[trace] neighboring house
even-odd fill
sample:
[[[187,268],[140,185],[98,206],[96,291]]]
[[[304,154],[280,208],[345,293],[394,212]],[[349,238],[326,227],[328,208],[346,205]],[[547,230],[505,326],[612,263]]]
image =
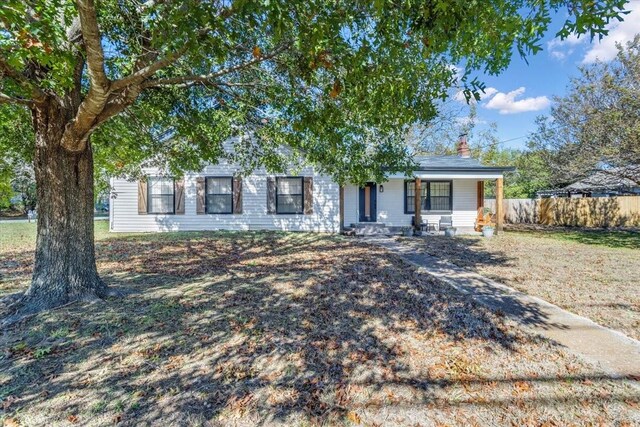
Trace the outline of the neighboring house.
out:
[[[571,198],[590,197],[605,197],[631,195],[640,195],[640,185],[638,181],[640,178],[640,166],[631,166],[597,171],[585,178],[560,189],[542,190],[537,192],[537,197],[567,197]]]
[[[146,169],[147,179],[139,182],[111,179],[112,195],[110,214],[110,230],[119,232],[134,231],[213,230],[271,230],[337,232],[346,227],[358,224],[382,224],[390,228],[410,226],[415,216],[416,184],[420,188],[418,222],[437,223],[443,217],[450,217],[452,226],[473,231],[478,212],[483,206],[485,180],[499,180],[501,188],[503,173],[510,168],[488,167],[469,157],[468,147],[464,141],[459,145],[459,156],[420,157],[415,159],[419,166],[410,178],[401,174],[392,174],[385,183],[368,183],[363,187],[348,184],[342,188],[329,177],[318,174],[311,168],[305,168],[294,176],[269,174],[264,170],[258,170],[247,176],[238,176],[238,168],[226,162],[208,166],[200,172],[186,174],[183,179],[175,180],[159,176],[156,169]]]

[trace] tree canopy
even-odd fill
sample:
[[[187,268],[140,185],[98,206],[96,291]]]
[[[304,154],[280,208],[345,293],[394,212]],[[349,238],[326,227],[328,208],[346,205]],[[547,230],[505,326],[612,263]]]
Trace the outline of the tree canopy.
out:
[[[62,145],[71,152],[83,149],[91,135],[97,161],[110,174],[134,174],[145,161],[174,171],[199,168],[202,162],[217,160],[222,155],[221,142],[233,136],[238,147],[235,160],[248,168],[265,165],[278,171],[288,162],[276,147],[289,146],[291,157],[301,157],[340,180],[363,180],[383,174],[381,165],[400,170],[410,165],[403,138],[408,126],[431,119],[435,115],[434,101],[446,97],[448,87],[459,83],[473,97],[484,86],[472,77],[476,71],[494,75],[507,68],[514,50],[523,56],[537,52],[554,10],[566,9],[569,17],[557,33],[561,38],[573,34],[597,37],[606,33],[605,24],[622,17],[625,1],[573,1],[493,0],[488,2],[340,1],[311,0],[295,1],[114,0],[5,0],[0,7],[0,107],[5,117],[10,104],[32,108],[50,98],[62,105],[76,105],[62,136]],[[0,139],[10,149],[25,146],[4,133]]]
[[[552,183],[558,186],[569,184],[598,170],[610,171],[640,183],[640,108],[640,35],[636,35],[635,39],[624,45],[619,45],[617,58],[609,63],[600,62],[581,68],[580,75],[571,80],[566,96],[555,97],[550,116],[538,117],[538,130],[531,137],[531,147],[540,151],[550,168]]]
[[[261,166],[277,172],[301,159],[340,182],[381,181],[385,172],[411,170],[411,161],[403,138],[409,125],[428,121],[435,113],[434,101],[446,97],[448,87],[461,83],[467,96],[476,96],[483,84],[470,76],[477,71],[494,75],[507,68],[514,50],[523,56],[537,52],[554,10],[566,9],[568,18],[557,34],[562,38],[575,34],[596,37],[606,33],[606,24],[623,16],[625,0],[594,2],[590,0],[491,0],[487,2],[390,0],[363,1],[327,0],[6,0],[0,3],[0,103],[3,117],[10,113],[19,122],[21,108],[30,112],[33,140],[26,145],[0,134],[0,144],[18,154],[23,147],[32,153],[38,201],[37,246],[32,282],[15,311],[24,314],[82,299],[104,298],[111,292],[98,275],[95,261],[93,213],[94,172],[133,176],[142,164],[155,164],[177,176],[184,170],[200,169],[203,162],[215,162],[224,154],[223,141],[235,141],[231,160],[248,170]]]

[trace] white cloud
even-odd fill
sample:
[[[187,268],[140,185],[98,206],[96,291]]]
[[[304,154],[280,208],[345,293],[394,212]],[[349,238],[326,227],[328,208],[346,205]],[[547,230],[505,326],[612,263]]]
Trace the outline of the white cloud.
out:
[[[526,87],[521,87],[508,93],[498,92],[489,100],[484,108],[498,110],[500,114],[513,114],[525,112],[538,111],[546,108],[550,105],[550,101],[546,96],[530,97],[516,100],[516,98],[524,94],[526,90]]]
[[[499,92],[498,91],[496,88],[492,87],[489,87],[485,89],[483,94],[481,94],[481,98],[489,98],[495,94]]]
[[[486,87],[484,93],[480,91],[479,93],[482,101],[488,99],[499,91],[493,87]],[[467,104],[467,101],[463,91],[461,90],[454,95],[454,99],[460,103]],[[472,97],[470,100],[471,104],[475,102],[475,99]]]
[[[628,14],[623,16],[624,21],[620,22],[616,21],[611,23],[606,27],[609,29],[609,34],[599,41],[594,41],[583,58],[582,63],[586,64],[595,62],[596,60],[607,61],[614,59],[617,53],[616,43],[624,44],[634,38],[635,34],[640,33],[640,1],[635,0],[628,3],[627,10],[632,11]]]
[[[547,43],[547,48],[550,55],[556,59],[563,60],[574,52],[576,48],[586,40],[584,36],[580,38],[572,34],[563,40],[558,39],[560,38],[555,38]]]
[[[612,60],[617,55],[616,43],[625,43],[631,40],[638,33],[640,33],[640,0],[631,0],[625,8],[631,12],[623,17],[624,21],[613,21],[607,27],[609,33],[600,40],[594,39],[591,43],[588,35],[583,35],[579,38],[573,34],[562,40],[556,38],[547,42],[547,46],[548,54],[555,59],[562,61],[564,60],[579,50],[583,57],[581,61],[584,64],[592,63],[597,60],[606,61]]]

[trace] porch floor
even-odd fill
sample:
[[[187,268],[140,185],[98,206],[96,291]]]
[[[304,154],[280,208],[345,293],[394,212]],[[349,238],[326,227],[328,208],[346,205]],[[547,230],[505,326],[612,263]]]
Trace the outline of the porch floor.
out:
[[[357,223],[351,223],[349,227],[345,227],[345,232],[351,232],[356,235],[395,235],[402,234],[402,229],[408,226],[388,226],[384,223],[378,222],[361,222]],[[481,233],[475,231],[473,227],[456,227],[456,235],[481,235]],[[444,230],[439,230],[435,231],[424,231],[422,232],[424,236],[433,235],[444,235]]]

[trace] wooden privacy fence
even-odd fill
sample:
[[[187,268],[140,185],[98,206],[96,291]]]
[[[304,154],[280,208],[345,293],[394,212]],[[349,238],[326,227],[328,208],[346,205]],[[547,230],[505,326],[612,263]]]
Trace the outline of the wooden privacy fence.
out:
[[[536,200],[530,199],[503,199],[504,219],[506,223],[525,223],[530,224],[537,223],[537,214],[538,210]],[[484,206],[490,209],[495,213],[496,211],[496,204],[495,199],[485,199]]]
[[[621,197],[597,198],[553,198],[533,200],[529,199],[504,199],[505,223],[537,223],[547,225],[594,227],[640,226],[640,196],[625,196]],[[495,200],[485,200],[485,206],[495,211]]]

